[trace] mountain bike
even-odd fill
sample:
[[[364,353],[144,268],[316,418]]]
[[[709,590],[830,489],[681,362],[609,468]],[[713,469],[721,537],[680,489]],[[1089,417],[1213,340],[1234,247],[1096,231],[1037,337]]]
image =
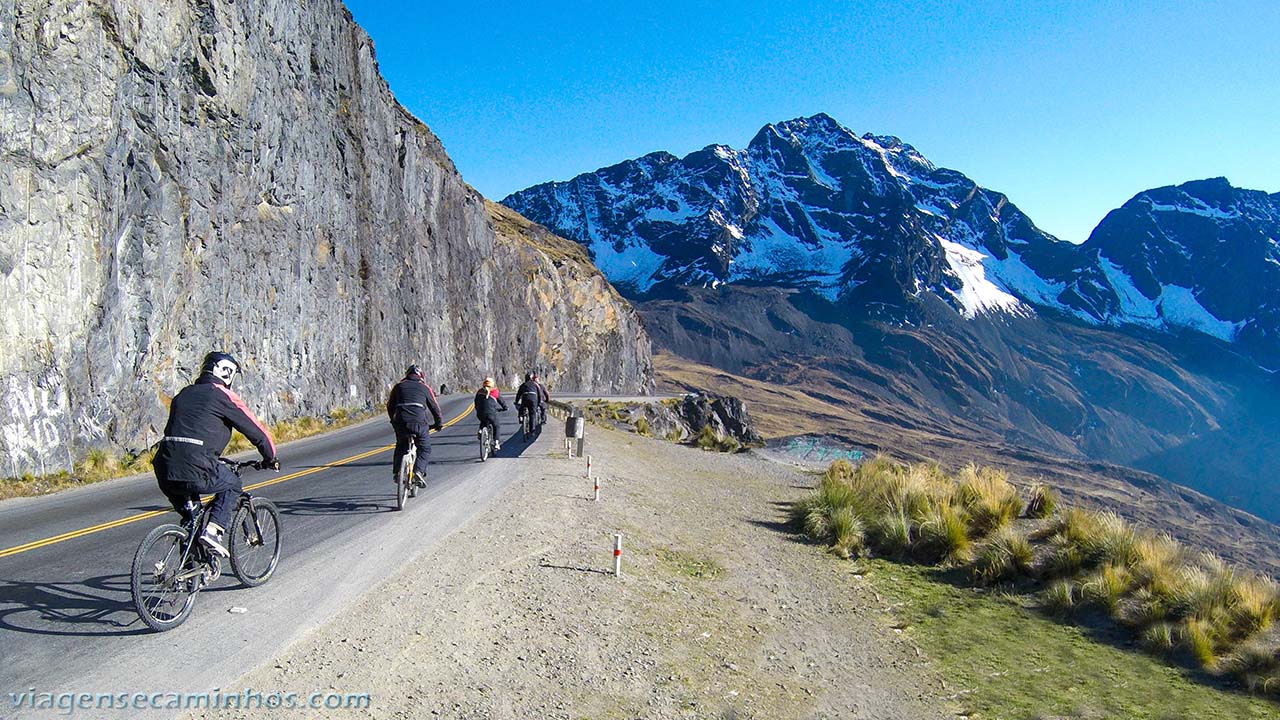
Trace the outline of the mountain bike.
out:
[[[190,615],[198,592],[218,579],[222,572],[221,558],[210,550],[199,540],[209,522],[210,510],[194,495],[184,504],[182,524],[163,524],[150,531],[137,548],[131,566],[130,587],[134,607],[146,625],[157,632],[170,630],[182,624]],[[242,492],[237,502],[231,525],[227,530],[229,558],[232,573],[247,587],[257,587],[268,581],[277,568],[281,547],[280,519],[278,508],[268,500]],[[239,476],[244,467],[261,468],[258,462],[239,462],[224,458],[218,458]]]
[[[410,436],[408,450],[402,459],[399,470],[395,478],[397,489],[397,510],[402,510],[408,498],[416,497],[417,484],[413,475],[413,470],[417,452],[416,441]]]

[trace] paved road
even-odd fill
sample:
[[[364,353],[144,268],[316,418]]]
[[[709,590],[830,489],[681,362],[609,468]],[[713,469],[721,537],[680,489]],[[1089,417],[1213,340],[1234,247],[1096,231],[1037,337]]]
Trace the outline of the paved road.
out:
[[[384,419],[377,419],[324,436],[287,444],[278,451],[284,465],[280,474],[247,470],[245,485],[312,472],[253,491],[274,501],[283,513],[283,550],[280,569],[267,585],[249,590],[227,575],[200,594],[191,618],[180,628],[163,634],[151,633],[136,616],[128,592],[130,560],[138,543],[151,527],[177,518],[172,512],[133,520],[146,512],[168,508],[150,476],[113,481],[47,497],[0,503],[0,718],[58,716],[57,711],[14,710],[10,692],[165,693],[231,689],[238,675],[275,656],[280,649],[335,613],[348,600],[385,578],[430,544],[458,528],[515,476],[525,444],[510,437],[516,432],[515,412],[504,414],[503,450],[485,464],[478,462],[475,419],[467,396],[442,399],[445,418],[458,420],[434,437],[429,488],[396,513],[390,469],[393,434]],[[80,717],[115,716],[96,711],[78,711]],[[231,607],[247,608],[247,613],[231,614]],[[69,539],[40,544],[63,535]],[[106,526],[83,535],[81,530]]]

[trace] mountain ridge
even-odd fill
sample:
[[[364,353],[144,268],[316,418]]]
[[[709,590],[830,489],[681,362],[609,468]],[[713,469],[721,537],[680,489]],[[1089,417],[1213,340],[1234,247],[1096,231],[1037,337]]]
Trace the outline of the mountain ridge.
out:
[[[1232,188],[1221,178],[1144,191],[1108,215],[1085,243],[1075,246],[1044,232],[1003,193],[983,188],[956,170],[936,167],[909,144],[892,135],[855,134],[826,114],[765,125],[742,151],[714,143],[680,158],[661,150],[562,182],[543,183],[511,194],[501,202],[587,246],[599,266],[628,296],[643,299],[680,285],[715,287],[722,283],[753,282],[813,289],[830,299],[870,309],[883,304],[906,310],[893,320],[919,322],[922,314],[911,310],[919,293],[931,294],[962,314],[1055,312],[1089,324],[1199,332],[1241,345],[1261,363],[1270,363],[1280,337],[1280,310],[1224,280],[1211,289],[1188,284],[1184,272],[1162,279],[1150,275],[1155,258],[1119,249],[1116,238],[1133,236],[1131,217],[1138,206],[1170,208],[1206,219],[1187,233],[1248,235],[1233,218],[1266,223],[1272,237],[1280,236],[1280,195]],[[1280,266],[1280,247],[1251,238],[1250,253],[1241,260],[1259,280],[1252,285],[1280,293],[1280,275],[1256,270]],[[1178,239],[1177,248],[1207,266],[1214,259],[1207,240],[1190,236]],[[1180,192],[1182,203],[1158,206],[1149,199]],[[1236,210],[1208,214],[1206,199]]]
[[[1159,475],[1277,522],[1280,510],[1257,480],[1280,468],[1280,449],[1266,443],[1266,428],[1280,429],[1276,411],[1251,399],[1276,396],[1271,374],[1274,306],[1280,298],[1279,249],[1269,228],[1277,195],[1238,190],[1217,178],[1145,191],[1108,215],[1086,243],[1074,246],[1045,233],[1003,193],[983,188],[958,171],[937,167],[894,135],[854,134],[827,115],[767,124],[742,151],[715,144],[682,158],[657,152],[564,182],[536,185],[503,200],[530,218],[584,245],[624,294],[636,300],[658,348],[758,380],[794,381],[808,373],[820,379],[815,398],[849,391],[907,427],[992,447],[1115,463]],[[1244,247],[1240,267],[1222,273],[1213,292],[1189,279],[1187,272],[1214,262],[1221,247]]]

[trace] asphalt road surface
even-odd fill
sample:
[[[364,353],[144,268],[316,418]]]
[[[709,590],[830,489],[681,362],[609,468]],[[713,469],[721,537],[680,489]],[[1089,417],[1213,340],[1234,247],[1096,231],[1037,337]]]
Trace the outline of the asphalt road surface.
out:
[[[250,491],[275,501],[282,514],[282,555],[278,571],[267,584],[251,590],[240,585],[224,562],[224,577],[200,593],[191,616],[180,628],[164,633],[152,633],[137,616],[128,591],[130,564],[137,545],[152,527],[176,519],[150,476],[111,481],[55,495],[0,502],[0,718],[67,716],[65,711],[15,708],[23,693],[183,693],[214,690],[236,691],[235,678],[265,661],[474,515],[517,475],[525,443],[512,438],[518,431],[515,411],[503,414],[503,448],[495,457],[481,464],[470,396],[442,398],[445,419],[453,423],[433,436],[429,486],[397,513],[391,471],[393,432],[384,417],[279,448],[281,473],[247,470],[243,479]],[[75,710],[76,717],[164,717],[177,712],[108,713],[101,710]],[[557,432],[552,420],[543,432]]]

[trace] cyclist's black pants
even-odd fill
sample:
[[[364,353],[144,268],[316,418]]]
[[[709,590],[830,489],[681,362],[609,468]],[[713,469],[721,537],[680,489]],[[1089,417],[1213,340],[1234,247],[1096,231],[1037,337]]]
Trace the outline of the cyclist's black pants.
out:
[[[499,420],[496,416],[491,415],[479,417],[479,422],[481,427],[487,426],[490,427],[494,441],[501,443],[500,442],[500,434],[501,432]]]
[[[410,437],[417,444],[417,453],[413,469],[415,473],[425,475],[431,453],[431,448],[429,438],[429,424],[425,422],[411,422],[403,424],[398,423],[394,424],[396,435],[396,444],[393,463],[393,476],[398,477],[403,457],[408,452]]]
[[[519,405],[519,413],[522,418],[526,415],[530,415],[532,419],[532,425],[535,426],[539,423],[538,406],[535,402],[530,401],[528,402],[521,402]]]
[[[213,494],[214,498],[210,507],[210,520],[225,529],[229,529],[232,519],[232,512],[243,488],[241,479],[225,465],[219,462],[214,464],[212,473],[200,482],[182,482],[158,481],[159,487],[180,515],[187,500],[193,497],[198,501],[200,495]]]

